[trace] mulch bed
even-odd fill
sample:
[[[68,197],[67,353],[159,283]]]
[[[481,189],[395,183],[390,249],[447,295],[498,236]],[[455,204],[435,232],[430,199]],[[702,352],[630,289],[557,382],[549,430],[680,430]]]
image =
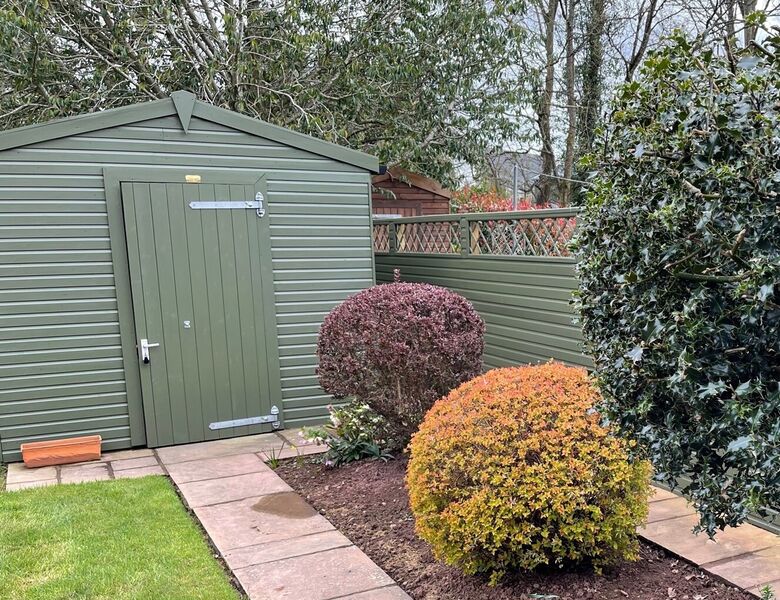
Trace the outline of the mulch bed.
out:
[[[642,543],[640,561],[633,563],[624,563],[598,576],[586,569],[576,572],[519,573],[509,576],[497,587],[488,586],[485,578],[464,576],[458,570],[436,562],[429,545],[416,537],[404,485],[406,460],[358,462],[338,469],[328,469],[310,459],[286,461],[277,470],[280,476],[379,565],[415,600],[522,600],[546,597],[563,600],[613,599],[620,600],[749,600],[751,595],[727,586],[686,563],[649,544]]]

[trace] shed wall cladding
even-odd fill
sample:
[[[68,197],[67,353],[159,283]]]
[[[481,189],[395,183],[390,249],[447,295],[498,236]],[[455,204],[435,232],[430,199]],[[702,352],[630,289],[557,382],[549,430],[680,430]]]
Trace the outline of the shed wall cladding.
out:
[[[288,428],[322,420],[328,400],[315,379],[315,352],[317,332],[324,315],[344,298],[374,283],[370,227],[369,175],[359,168],[193,117],[186,135],[175,115],[0,151],[0,445],[3,461],[20,460],[19,445],[23,442],[94,433],[102,434],[105,450],[130,446],[130,428],[102,171],[105,166],[191,167],[206,176],[209,169],[255,171],[267,177],[284,419]]]

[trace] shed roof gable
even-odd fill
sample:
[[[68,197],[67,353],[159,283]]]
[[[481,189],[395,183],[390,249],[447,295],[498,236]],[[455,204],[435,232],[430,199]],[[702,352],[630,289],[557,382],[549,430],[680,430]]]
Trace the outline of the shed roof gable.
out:
[[[179,91],[172,94],[169,98],[126,106],[93,113],[69,117],[0,132],[0,151],[6,150],[41,142],[162,117],[177,115],[186,134],[192,116],[268,139],[376,173],[379,168],[378,159],[371,155],[303,134],[197,100],[191,92]]]

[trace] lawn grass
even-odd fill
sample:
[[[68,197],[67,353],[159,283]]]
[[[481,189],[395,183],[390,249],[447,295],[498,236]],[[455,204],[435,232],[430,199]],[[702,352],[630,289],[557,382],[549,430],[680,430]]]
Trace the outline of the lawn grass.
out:
[[[141,478],[55,486],[0,493],[0,598],[5,600],[118,599],[183,599],[235,600],[240,597],[221,566],[214,558],[201,532],[185,509],[168,480],[160,475]]]

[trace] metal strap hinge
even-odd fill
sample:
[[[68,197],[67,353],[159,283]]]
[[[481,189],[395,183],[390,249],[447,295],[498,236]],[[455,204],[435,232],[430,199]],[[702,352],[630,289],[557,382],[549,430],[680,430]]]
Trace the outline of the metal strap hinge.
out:
[[[189,207],[193,209],[246,209],[255,209],[258,217],[262,217],[265,213],[264,202],[264,198],[262,193],[258,191],[254,200],[238,201],[193,201],[189,203]]]
[[[213,430],[254,425],[267,423],[271,423],[274,429],[280,428],[281,424],[279,417],[280,412],[277,406],[273,405],[270,414],[246,418],[209,423],[209,429]]]

